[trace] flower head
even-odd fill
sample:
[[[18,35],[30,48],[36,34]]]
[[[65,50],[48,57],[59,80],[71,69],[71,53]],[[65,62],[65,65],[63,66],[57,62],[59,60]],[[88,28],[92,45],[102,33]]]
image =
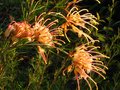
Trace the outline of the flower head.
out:
[[[23,38],[27,38],[30,42],[32,40],[34,32],[31,28],[30,24],[29,24],[25,21],[21,22],[17,22],[13,21],[14,22],[10,23],[6,31],[5,32],[5,37],[8,37],[11,33],[12,35],[12,40],[13,42],[17,40],[18,39]]]
[[[61,15],[64,19],[65,17],[66,22],[61,25],[61,28],[63,28],[65,33],[66,34],[68,30],[70,30],[78,34],[78,35],[80,38],[83,34],[84,38],[85,36],[87,40],[93,40],[90,36],[83,32],[83,30],[88,30],[86,31],[90,32],[92,31],[88,28],[92,27],[96,29],[97,30],[98,30],[96,26],[93,24],[98,24],[97,20],[96,22],[97,18],[95,16],[90,13],[89,13],[87,9],[83,9],[79,11],[77,7],[73,7],[70,11],[69,10],[66,16],[64,16],[64,15],[59,13],[59,15]],[[95,23],[92,23],[93,22]]]
[[[89,76],[90,72],[94,72],[101,76],[101,77],[105,78],[103,74],[105,74],[106,73],[104,69],[104,68],[108,69],[107,68],[103,63],[103,62],[98,59],[102,58],[106,58],[104,57],[108,58],[108,57],[98,52],[94,51],[97,47],[98,48],[99,47],[91,46],[82,45],[77,47],[76,46],[75,51],[72,56],[72,64],[69,66],[63,71],[67,70],[69,72],[73,70],[75,75],[75,77],[77,81],[78,85],[78,89],[80,89],[79,85],[79,81],[80,79],[84,79],[88,84],[90,88],[90,90],[92,90],[92,88],[88,80],[88,79],[90,80],[95,84],[96,88],[97,89],[98,89],[97,84],[90,76],[90,74]],[[64,75],[64,72],[63,73]]]
[[[51,22],[46,25],[45,25],[50,19],[51,18],[46,19],[41,15],[45,14],[43,12],[37,19],[35,22],[35,23],[32,28],[34,31],[34,39],[39,43],[48,47],[55,47],[55,44],[60,44],[56,41],[63,41],[58,39],[55,37],[60,35],[59,30],[58,28],[51,29],[51,27],[57,23],[58,21],[59,20],[55,20]],[[45,51],[41,46],[37,46],[38,50],[38,52],[42,57],[45,63],[46,65],[47,63],[47,58],[45,52]]]
[[[45,13],[41,14],[38,18],[37,17],[38,21],[36,21],[34,26],[33,27],[33,28],[35,32],[35,36],[34,34],[35,40],[36,40],[40,43],[41,43],[48,46],[54,46],[55,42],[53,41],[55,40],[57,35],[59,35],[59,30],[56,28],[52,29],[50,28],[58,22],[58,20],[55,20],[46,25],[45,26],[46,22],[47,22],[51,19],[49,18],[45,20],[44,17],[40,17]]]

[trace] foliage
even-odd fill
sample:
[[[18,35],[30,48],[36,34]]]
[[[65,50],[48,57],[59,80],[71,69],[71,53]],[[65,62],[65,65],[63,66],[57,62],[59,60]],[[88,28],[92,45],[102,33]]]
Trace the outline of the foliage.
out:
[[[0,89],[3,90],[56,90],[89,90],[93,90],[97,89],[102,90],[120,90],[120,66],[119,62],[120,48],[120,30],[119,28],[120,22],[118,19],[120,15],[118,12],[120,2],[116,0],[109,0],[109,3],[105,0],[1,0],[0,5],[0,21]],[[102,79],[101,77],[105,78],[107,79]]]

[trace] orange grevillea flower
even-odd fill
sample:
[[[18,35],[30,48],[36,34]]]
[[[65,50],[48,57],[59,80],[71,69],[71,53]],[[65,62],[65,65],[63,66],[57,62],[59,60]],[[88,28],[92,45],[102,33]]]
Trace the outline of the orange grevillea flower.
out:
[[[61,36],[62,34],[58,28],[51,29],[51,27],[57,23],[58,21],[59,20],[55,20],[51,22],[46,25],[45,25],[50,19],[51,18],[45,19],[43,19],[45,18],[41,16],[45,13],[42,13],[37,19],[35,22],[35,23],[32,28],[34,31],[34,39],[39,43],[47,46],[54,47],[55,47],[55,44],[60,44],[60,43],[56,41],[60,41],[64,42],[61,40],[56,38],[56,36]],[[45,63],[46,65],[47,63],[47,58],[45,52],[43,48],[39,46],[37,46],[38,50],[38,52],[42,57]]]
[[[64,71],[68,70],[66,71],[70,72],[73,71],[75,75],[75,79],[77,80],[78,88],[78,90],[80,90],[79,81],[80,79],[84,79],[88,84],[90,88],[90,90],[92,90],[92,88],[89,82],[90,79],[95,85],[96,87],[96,90],[98,90],[97,83],[91,78],[89,74],[92,72],[94,72],[103,77],[104,78],[105,78],[103,74],[107,74],[106,73],[104,69],[104,68],[108,69],[107,68],[103,63],[103,62],[98,59],[103,58],[108,58],[108,57],[100,53],[95,51],[96,48],[99,48],[94,46],[81,45],[81,46],[75,48],[75,52],[71,55],[72,59],[72,64],[70,65],[65,69],[64,68],[63,74],[65,75]]]
[[[59,29],[55,28],[56,29],[51,29],[51,26],[55,25],[58,21],[59,20],[55,20],[46,25],[45,26],[46,22],[47,22],[51,19],[49,18],[45,20],[44,17],[40,17],[45,13],[43,13],[36,19],[39,19],[35,22],[35,26],[34,24],[33,28],[35,32],[34,36],[37,41],[42,44],[49,46],[54,46],[55,43],[58,43],[53,40],[60,40],[55,38],[57,37],[55,36],[60,36]]]
[[[86,31],[90,32],[92,31],[88,28],[92,27],[96,29],[97,31],[97,27],[93,24],[98,24],[97,20],[96,22],[97,18],[95,16],[90,13],[89,13],[87,9],[83,9],[79,11],[77,7],[73,7],[70,11],[66,11],[68,12],[66,16],[62,15],[64,14],[57,13],[60,15],[64,18],[65,18],[66,22],[61,25],[61,28],[63,28],[65,32],[65,35],[69,29],[70,30],[78,34],[79,37],[83,36],[82,35],[86,37],[88,41],[89,40],[94,40],[92,38],[85,33],[84,34],[83,30],[88,30]]]
[[[34,32],[31,28],[30,24],[29,24],[25,21],[21,22],[17,22],[13,21],[14,22],[10,23],[6,31],[5,32],[5,37],[8,37],[11,33],[12,35],[12,41],[16,41],[16,39],[23,38],[27,38],[30,42],[32,40]]]

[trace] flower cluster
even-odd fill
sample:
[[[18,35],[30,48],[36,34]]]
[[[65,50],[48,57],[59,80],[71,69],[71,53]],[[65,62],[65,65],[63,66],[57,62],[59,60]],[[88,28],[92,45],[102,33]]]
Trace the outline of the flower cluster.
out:
[[[92,90],[92,88],[88,80],[89,79],[95,84],[96,88],[96,90],[98,90],[97,83],[91,78],[89,74],[91,73],[89,72],[94,72],[98,74],[104,78],[105,79],[104,75],[102,75],[107,73],[105,72],[104,68],[108,69],[107,68],[103,63],[103,62],[98,59],[103,58],[108,58],[108,57],[100,53],[95,51],[96,47],[97,49],[98,47],[88,45],[84,45],[84,44],[75,48],[75,52],[71,55],[69,56],[72,57],[72,64],[70,65],[65,69],[64,68],[63,74],[65,75],[64,71],[65,73],[66,69],[68,72],[74,71],[75,77],[77,81],[78,85],[78,90],[80,90],[79,84],[79,80],[82,79],[84,79],[88,84],[90,88],[90,90]]]
[[[93,24],[98,24],[97,20],[96,22],[97,18],[95,16],[90,13],[89,13],[87,9],[83,9],[79,11],[77,7],[73,7],[70,11],[66,11],[68,12],[66,16],[64,16],[64,15],[59,13],[59,15],[60,15],[67,21],[61,25],[61,28],[63,28],[66,36],[67,37],[66,33],[67,33],[68,30],[70,30],[78,34],[78,37],[84,36],[87,40],[87,41],[91,40],[89,41],[94,41],[90,36],[83,32],[83,30],[88,30],[86,31],[90,32],[92,31],[88,28],[92,27],[96,29],[97,30],[98,30],[96,26]]]
[[[40,45],[37,45],[38,51],[38,52],[42,57],[45,63],[47,63],[47,59],[46,58],[44,49],[41,47],[40,47],[41,44],[49,47],[55,47],[55,44],[60,44],[60,43],[56,41],[63,41],[58,39],[57,40],[56,36],[59,36],[63,34],[59,32],[61,31],[57,28],[53,29],[50,29],[51,27],[52,26],[58,22],[58,20],[55,20],[51,22],[47,25],[44,24],[49,20],[50,20],[49,18],[45,20],[44,21],[44,17],[42,17],[43,13],[37,18],[37,21],[35,21],[34,25],[28,24],[27,21],[19,22],[14,21],[10,23],[6,31],[5,32],[5,37],[7,37],[11,35],[12,36],[12,40],[15,44],[16,43],[18,39],[23,39],[25,38],[29,40],[29,42],[31,42],[35,41],[39,43]]]
[[[89,45],[92,41],[94,45],[95,40],[90,36],[86,33],[83,31],[85,30],[91,33],[91,29],[99,30],[98,29],[95,25],[98,25],[97,18],[93,15],[90,13],[89,13],[87,9],[78,10],[78,9],[75,5],[74,7],[69,10],[71,11],[67,11],[67,15],[66,16],[60,13],[58,14],[60,15],[67,21],[61,25],[61,27],[64,31],[65,35],[69,42],[69,39],[66,34],[68,30],[70,30],[77,34],[80,39],[83,35],[86,38],[87,42],[87,44],[82,44],[82,45],[75,48],[74,53],[68,55],[72,58],[72,63],[68,67],[63,70],[63,75],[65,75],[65,71],[67,70],[67,72],[71,72],[73,71],[75,75],[75,79],[77,80],[78,88],[78,90],[80,90],[80,86],[79,81],[80,79],[84,79],[88,84],[90,88],[90,90],[92,90],[92,88],[89,82],[90,79],[95,85],[97,90],[98,90],[98,87],[96,82],[90,77],[90,73],[93,72],[94,72],[98,74],[104,78],[105,78],[103,74],[105,74],[106,73],[104,69],[104,68],[107,69],[107,68],[100,59],[101,58],[108,58],[108,57],[100,53],[95,51],[98,47],[97,47],[93,45]]]
[[[47,59],[44,48],[41,47],[41,45],[44,45],[48,47],[52,47],[55,48],[55,44],[61,45],[60,41],[61,42],[65,43],[64,42],[63,40],[57,38],[57,36],[65,36],[68,40],[69,42],[69,39],[66,33],[67,33],[68,30],[70,30],[75,33],[77,33],[78,37],[81,38],[82,38],[83,35],[86,38],[87,42],[87,44],[82,44],[82,45],[75,48],[74,52],[70,55],[69,55],[72,59],[72,63],[66,68],[63,70],[63,74],[65,75],[65,71],[71,72],[73,71],[75,75],[75,79],[77,80],[78,88],[78,90],[80,90],[79,80],[82,79],[84,79],[88,84],[90,88],[90,90],[92,90],[92,88],[89,81],[90,80],[95,84],[96,88],[97,89],[98,89],[97,84],[90,76],[90,72],[94,72],[105,78],[103,74],[105,74],[106,73],[104,69],[104,68],[108,69],[107,68],[103,63],[103,62],[98,59],[103,58],[108,58],[108,57],[100,53],[95,51],[98,47],[89,45],[91,41],[92,42],[94,42],[96,41],[83,30],[85,30],[91,33],[91,28],[98,30],[96,26],[94,26],[98,24],[97,19],[95,16],[90,13],[89,13],[87,9],[78,10],[78,9],[75,5],[74,7],[69,10],[71,11],[67,11],[67,15],[64,15],[60,13],[56,13],[58,16],[58,14],[62,16],[66,21],[62,24],[56,28],[52,28],[52,26],[56,24],[58,21],[59,20],[55,20],[49,23],[49,21],[52,19],[48,18],[46,20],[43,16],[44,13],[41,14],[32,25],[30,24],[26,21],[21,22],[17,22],[13,21],[14,22],[10,23],[6,31],[5,30],[5,35],[6,37],[11,36],[14,43],[18,41],[17,40],[25,38],[29,40],[29,42],[34,42],[34,41],[38,43],[36,46],[37,46],[38,52],[42,57],[46,65],[47,63]],[[77,0],[72,0],[75,2],[77,2]],[[63,32],[64,30],[64,35],[60,32]]]

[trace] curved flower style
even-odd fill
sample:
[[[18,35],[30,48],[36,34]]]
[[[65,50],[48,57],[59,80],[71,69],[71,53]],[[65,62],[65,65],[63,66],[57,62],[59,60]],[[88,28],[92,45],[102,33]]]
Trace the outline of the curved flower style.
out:
[[[15,42],[16,42],[17,39],[22,38],[26,38],[30,41],[32,41],[34,32],[32,29],[30,24],[29,24],[25,21],[21,22],[17,22],[13,21],[14,22],[10,23],[6,31],[5,32],[5,37],[8,37],[11,33],[12,35],[12,41]]]
[[[64,18],[65,18],[66,22],[62,24],[61,28],[63,28],[66,36],[68,40],[69,40],[66,34],[68,30],[70,30],[78,34],[79,37],[83,36],[82,35],[86,37],[87,41],[90,40],[92,41],[93,40],[90,36],[83,32],[84,29],[90,32],[92,31],[88,28],[92,27],[96,29],[97,30],[98,30],[96,26],[94,25],[99,23],[96,21],[97,19],[95,16],[90,13],[89,14],[87,9],[83,9],[79,11],[78,12],[78,8],[77,7],[73,7],[67,14],[67,16],[62,15],[64,14],[57,13],[60,15]]]
[[[65,69],[64,68],[63,75],[65,75],[64,71],[65,73],[66,69],[69,73],[70,72],[73,70],[75,75],[75,77],[77,81],[78,86],[78,90],[80,90],[79,81],[79,79],[84,79],[88,84],[90,88],[90,90],[92,90],[92,88],[88,80],[88,79],[92,81],[95,85],[96,86],[96,90],[98,90],[97,83],[91,78],[89,74],[90,72],[94,72],[98,74],[105,79],[106,78],[102,75],[107,73],[105,71],[103,68],[104,68],[108,69],[107,68],[103,63],[103,62],[98,59],[103,58],[108,58],[108,57],[98,52],[97,52],[93,50],[99,47],[91,46],[82,45],[80,46],[75,48],[75,52],[71,55],[72,59],[72,64],[70,65]]]

